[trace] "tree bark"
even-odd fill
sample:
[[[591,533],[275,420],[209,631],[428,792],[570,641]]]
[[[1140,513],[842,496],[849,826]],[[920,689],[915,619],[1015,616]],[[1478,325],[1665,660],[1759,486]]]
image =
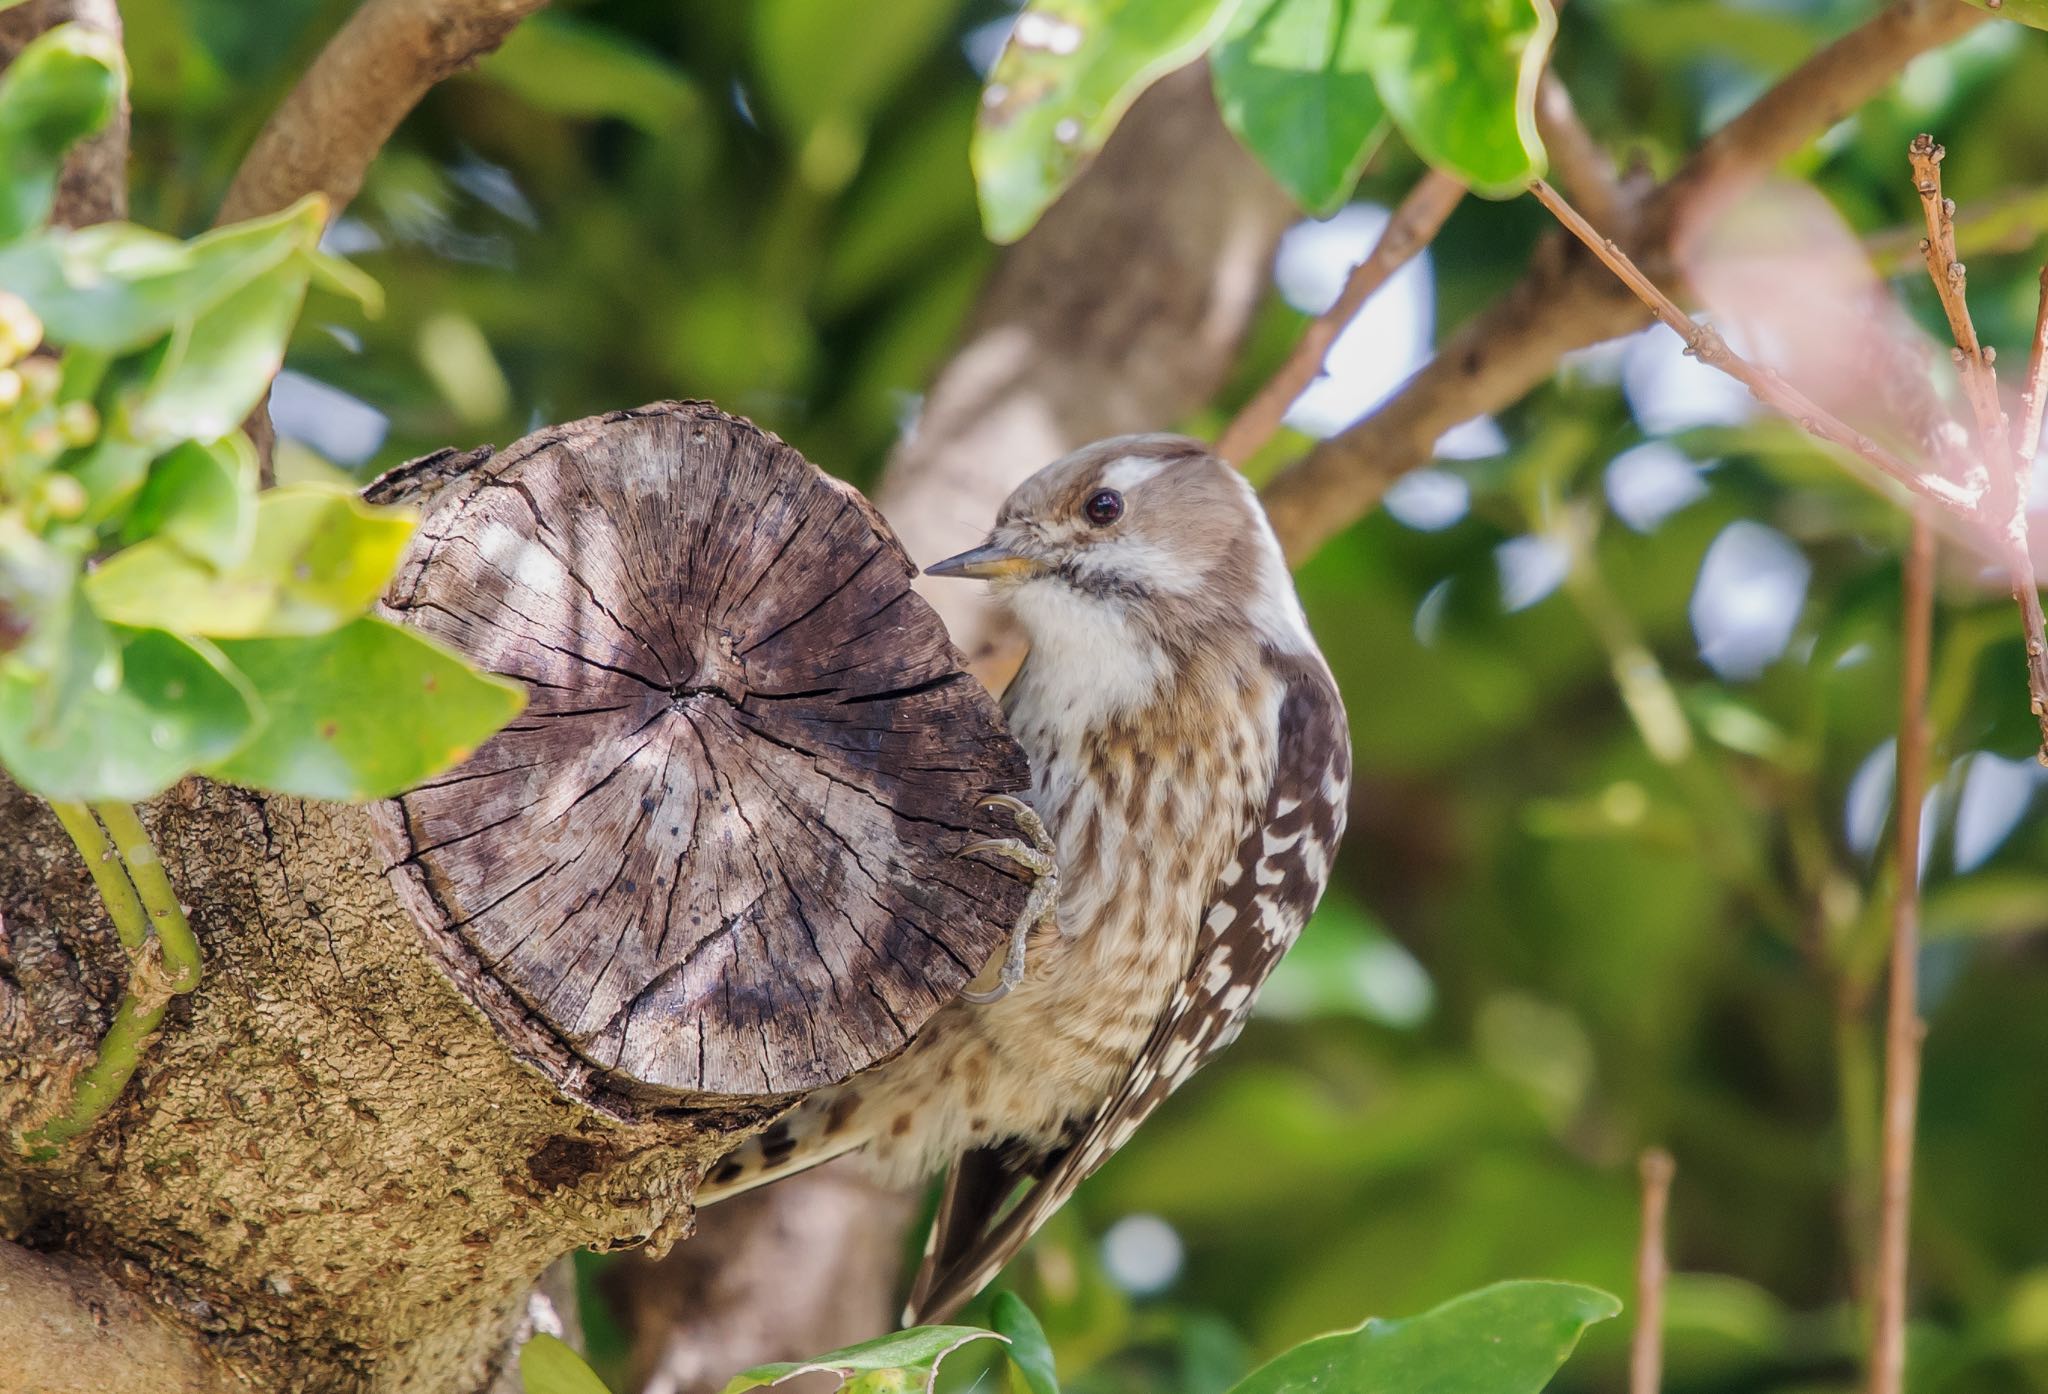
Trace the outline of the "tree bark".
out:
[[[216,221],[226,223],[274,212],[315,191],[325,194],[337,215],[357,194],[369,167],[400,122],[432,86],[494,51],[519,22],[544,5],[547,0],[366,0],[321,53],[266,124],[238,169]]]
[[[130,110],[125,92],[119,109],[104,131],[72,149],[61,174],[53,221],[65,227],[80,227],[126,217]],[[47,29],[72,21],[108,34],[118,43],[123,33],[116,0],[27,0],[12,8],[0,11],[0,69],[5,69],[28,43]]]
[[[501,454],[445,452],[381,480],[374,495],[421,505],[422,529],[387,599],[393,612],[531,688],[528,711],[456,771],[398,801],[364,808],[317,804],[187,780],[147,810],[146,819],[207,953],[205,982],[177,1003],[116,1110],[55,1162],[0,1159],[0,1236],[142,1294],[198,1356],[269,1390],[484,1391],[506,1372],[543,1269],[574,1248],[662,1244],[687,1231],[695,1181],[707,1164],[798,1096],[896,1050],[1003,942],[1024,887],[1000,870],[953,856],[971,837],[1006,831],[975,800],[1024,782],[1024,761],[909,583],[913,571],[872,509],[770,437],[700,404],[665,404],[541,432]],[[76,854],[42,803],[0,781],[0,1121],[16,1134],[91,1055],[125,973],[122,954]],[[0,1341],[0,1389],[27,1387],[23,1349]],[[0,1287],[0,1325],[19,1315],[16,1293]]]

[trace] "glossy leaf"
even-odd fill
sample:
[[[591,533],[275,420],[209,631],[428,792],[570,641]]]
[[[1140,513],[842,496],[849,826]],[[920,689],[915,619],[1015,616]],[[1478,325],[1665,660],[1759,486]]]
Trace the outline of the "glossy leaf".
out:
[[[11,242],[40,226],[50,216],[64,159],[71,145],[102,128],[119,107],[127,73],[117,39],[77,23],[55,26],[26,46],[0,77],[0,242]]]
[[[610,1394],[604,1384],[575,1350],[556,1337],[543,1333],[532,1336],[521,1348],[518,1359],[523,1394]]]
[[[26,676],[0,677],[0,761],[22,785],[48,798],[137,800],[155,796],[194,767],[225,757],[249,737],[261,710],[248,686],[210,645],[154,629],[116,631],[120,645],[119,679],[84,683],[76,696],[47,710],[48,684]]]
[[[112,353],[131,352],[152,343],[181,322],[197,317],[243,286],[316,247],[326,216],[325,199],[313,194],[277,214],[229,226],[186,242],[125,223],[102,224],[75,231],[55,231],[0,250],[0,284],[22,297],[40,317],[52,341]]]
[[[1313,1339],[1275,1358],[1237,1384],[1230,1394],[1311,1394],[1340,1390],[1347,1394],[1538,1394],[1576,1346],[1585,1329],[1620,1312],[1618,1300],[1594,1288],[1562,1282],[1518,1281],[1497,1284],[1455,1299],[1417,1317],[1399,1320],[1372,1319],[1354,1330]]]
[[[1022,236],[1100,148],[1136,97],[1155,80],[1197,56],[1219,37],[1236,8],[1236,0],[1037,0],[1023,10],[990,76],[970,151],[987,234],[1003,244]]]
[[[900,1372],[916,1378],[917,1386],[929,1391],[936,1380],[939,1367],[944,1358],[964,1346],[982,1339],[1005,1339],[991,1332],[973,1327],[939,1325],[916,1327],[829,1353],[804,1362],[786,1362],[755,1367],[735,1377],[726,1386],[723,1394],[738,1394],[745,1390],[777,1383],[807,1372],[830,1372],[847,1382]],[[909,1387],[905,1382],[893,1387]]]
[[[248,555],[255,530],[258,468],[255,451],[240,431],[212,442],[187,441],[154,463],[125,522],[125,535],[138,540],[159,535],[197,559],[220,569],[236,566]]]
[[[206,771],[214,777],[268,791],[338,801],[363,801],[391,796],[461,761],[524,706],[524,693],[513,684],[474,673],[457,657],[410,630],[368,617],[316,636],[222,641],[220,648],[249,681],[269,712],[267,722],[248,745]]]
[[[1021,1375],[1030,1394],[1060,1394],[1053,1353],[1042,1325],[1029,1307],[1015,1293],[1004,1291],[996,1294],[992,1305],[991,1324],[996,1332],[1010,1341],[1008,1356]]]
[[[1367,61],[1370,13],[1347,0],[1246,0],[1210,58],[1218,104],[1226,123],[1309,214],[1328,217],[1348,200],[1360,173],[1387,130],[1386,112],[1376,92]]]
[[[139,396],[122,404],[123,427],[132,438],[148,445],[165,446],[184,439],[215,439],[237,429],[262,398],[283,362],[284,350],[304,299],[310,269],[302,260],[284,263],[240,288],[198,316],[176,339],[158,372]]]
[[[331,630],[354,619],[381,594],[415,525],[405,510],[371,507],[344,488],[302,483],[266,491],[255,505],[254,536],[242,560],[218,569],[170,539],[151,539],[117,553],[87,578],[87,590],[100,613],[121,623],[160,625],[218,638],[311,635]]]
[[[1360,26],[1363,53],[1380,99],[1408,142],[1430,163],[1462,179],[1484,194],[1513,194],[1546,167],[1534,115],[1535,91],[1556,25],[1548,0],[1354,0],[1353,26]]]

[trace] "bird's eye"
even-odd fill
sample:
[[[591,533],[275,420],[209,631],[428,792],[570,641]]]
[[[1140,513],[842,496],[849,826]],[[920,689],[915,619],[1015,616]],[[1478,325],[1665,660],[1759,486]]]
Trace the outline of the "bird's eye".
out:
[[[1097,526],[1107,526],[1117,521],[1124,513],[1124,502],[1120,493],[1112,489],[1102,489],[1093,494],[1084,505],[1084,513],[1089,522]]]

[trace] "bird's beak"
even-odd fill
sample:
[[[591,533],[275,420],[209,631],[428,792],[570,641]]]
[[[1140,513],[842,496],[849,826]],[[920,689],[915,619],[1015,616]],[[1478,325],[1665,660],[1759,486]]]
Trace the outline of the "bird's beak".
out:
[[[978,547],[935,563],[925,568],[925,574],[931,576],[977,578],[981,579],[1022,578],[1042,573],[1046,568],[1039,562],[992,540]]]

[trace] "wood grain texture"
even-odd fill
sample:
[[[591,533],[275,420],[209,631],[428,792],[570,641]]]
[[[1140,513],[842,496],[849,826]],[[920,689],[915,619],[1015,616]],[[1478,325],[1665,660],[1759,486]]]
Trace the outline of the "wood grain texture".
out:
[[[453,975],[508,1039],[568,1091],[591,1099],[780,1095],[841,1080],[894,1052],[989,959],[1023,902],[1022,884],[998,868],[954,855],[972,837],[1011,832],[976,800],[1026,785],[1028,768],[985,691],[964,673],[938,619],[910,587],[915,570],[871,506],[772,436],[701,403],[668,403],[547,429],[497,455],[434,456],[373,486],[373,499],[434,494],[412,554],[388,596],[399,617],[530,689],[529,709],[457,770],[400,799],[381,822],[395,884],[429,929]]]

